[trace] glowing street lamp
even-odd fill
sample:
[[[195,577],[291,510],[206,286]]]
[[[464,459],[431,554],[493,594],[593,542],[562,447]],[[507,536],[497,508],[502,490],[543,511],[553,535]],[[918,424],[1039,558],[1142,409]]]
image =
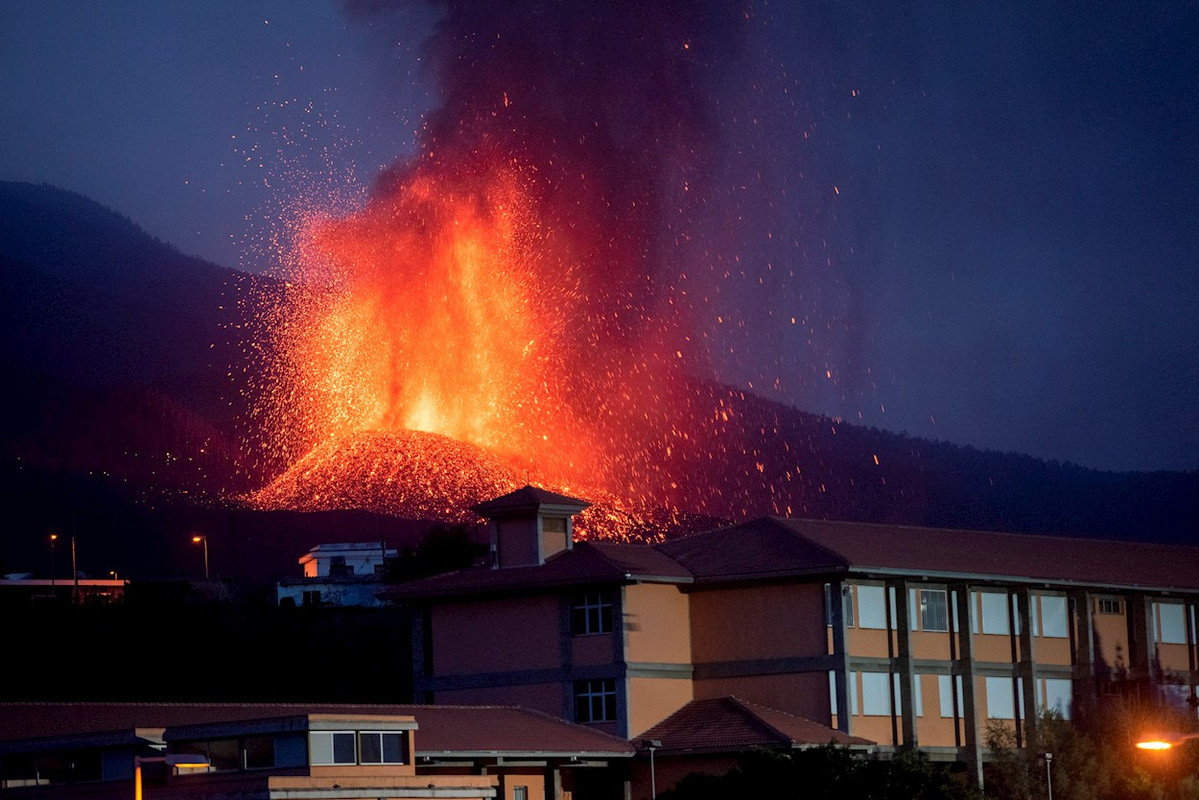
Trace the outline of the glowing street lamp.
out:
[[[208,556],[207,537],[203,535],[193,535],[192,540],[193,544],[202,544],[203,548],[204,562],[204,576],[207,581],[209,578],[209,567]]]
[[[135,800],[143,800],[142,763],[164,763],[169,767],[180,769],[205,769],[210,766],[210,762],[205,756],[197,754],[173,754],[160,756],[134,756],[134,794]]]
[[[55,561],[54,552],[55,546],[58,536],[55,532],[49,535],[50,563],[50,577],[52,592],[55,585]]]
[[[1154,751],[1161,751],[1168,750],[1186,741],[1191,740],[1199,739],[1199,733],[1189,733],[1138,741],[1135,745],[1138,749]]]

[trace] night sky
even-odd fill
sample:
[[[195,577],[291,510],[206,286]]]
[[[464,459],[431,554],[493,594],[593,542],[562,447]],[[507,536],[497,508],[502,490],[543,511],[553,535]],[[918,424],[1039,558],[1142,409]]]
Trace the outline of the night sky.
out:
[[[726,100],[703,111],[718,152],[711,180],[729,184],[722,210],[734,209],[738,184],[750,176],[754,197],[739,206],[750,222],[733,227],[742,281],[768,262],[801,275],[776,308],[742,308],[744,317],[783,318],[789,302],[809,310],[814,330],[801,345],[767,325],[747,325],[749,340],[735,358],[715,362],[718,376],[803,408],[914,435],[1115,470],[1199,469],[1199,112],[1199,7],[1192,3],[953,4],[916,1],[896,12],[890,2],[748,3],[751,19],[735,52],[722,54],[722,84],[705,95]],[[382,2],[71,2],[7,0],[0,6],[0,179],[48,183],[87,194],[187,252],[230,267],[268,269],[280,218],[297,204],[350,207],[382,168],[413,153],[422,118],[439,100],[421,54],[438,12],[418,4],[393,8]]]

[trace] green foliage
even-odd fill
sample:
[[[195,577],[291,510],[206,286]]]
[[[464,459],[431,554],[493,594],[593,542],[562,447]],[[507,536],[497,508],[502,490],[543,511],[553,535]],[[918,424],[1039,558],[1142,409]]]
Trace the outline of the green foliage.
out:
[[[1155,730],[1187,730],[1188,720],[1174,711],[1127,701],[1116,703],[1082,723],[1074,723],[1049,710],[1040,714],[1024,748],[1017,748],[1014,729],[995,722],[986,731],[988,758],[984,771],[986,800],[1048,800],[1051,777],[1053,800],[1174,800],[1178,798],[1199,798],[1199,748],[1182,747],[1166,753],[1148,753],[1136,750],[1132,745],[1143,732]],[[1047,777],[1044,753],[1052,754]]]
[[[660,800],[725,800],[732,797],[793,798],[800,800],[972,800],[978,795],[966,782],[953,774],[947,765],[932,763],[923,753],[913,750],[902,751],[890,760],[866,760],[846,748],[829,745],[787,753],[759,750],[747,752],[740,757],[737,766],[722,776],[692,774],[680,781],[672,790],[659,794]]]

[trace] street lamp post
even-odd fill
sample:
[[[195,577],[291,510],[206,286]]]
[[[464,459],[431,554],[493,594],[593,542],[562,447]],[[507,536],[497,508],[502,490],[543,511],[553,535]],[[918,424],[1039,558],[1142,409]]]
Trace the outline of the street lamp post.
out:
[[[51,533],[49,537],[50,563],[50,577],[52,593],[53,595],[55,584],[55,546],[58,536],[56,533]]]
[[[134,756],[134,800],[143,800],[142,764],[149,763],[164,763],[169,767],[174,767],[180,769],[202,769],[210,766],[209,760],[204,756],[197,754],[173,754],[158,756]]]
[[[651,800],[657,800],[656,787],[655,750],[662,747],[662,741],[654,739],[648,739],[643,742],[644,746],[648,749],[650,761],[651,783]]]
[[[209,580],[209,565],[208,556],[207,537],[203,535],[193,535],[192,542],[195,543],[202,544],[204,561],[204,574],[205,580]]]
[[[1046,772],[1047,792],[1048,800],[1053,800],[1052,779],[1051,773],[1052,753],[1046,751],[1043,755]]]

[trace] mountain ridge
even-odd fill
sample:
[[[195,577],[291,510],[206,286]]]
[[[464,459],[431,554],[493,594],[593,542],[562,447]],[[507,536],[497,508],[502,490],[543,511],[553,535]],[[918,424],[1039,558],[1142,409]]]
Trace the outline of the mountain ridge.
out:
[[[247,342],[258,334],[260,300],[282,290],[273,279],[206,263],[146,234],[135,223],[75,193],[40,185],[0,183],[0,364],[13,379],[0,394],[0,453],[7,471],[43,489],[5,492],[16,524],[0,542],[0,571],[20,569],[42,547],[45,530],[73,525],[81,531],[99,519],[140,519],[153,508],[205,517],[233,497],[263,487],[280,470],[246,446],[251,396],[246,384],[234,380],[258,368]],[[696,398],[726,397],[739,411],[727,453],[702,453],[703,473],[676,475],[677,499],[714,505],[697,511],[724,519],[755,512],[867,521],[1195,543],[1199,526],[1199,472],[1110,472],[913,437],[806,412],[726,386],[696,383]],[[93,501],[97,511],[68,497],[42,506],[79,480],[107,486],[112,503]],[[252,513],[240,508],[242,531],[252,526]],[[109,525],[108,540],[119,535],[119,525]],[[381,528],[395,525],[380,513]]]

